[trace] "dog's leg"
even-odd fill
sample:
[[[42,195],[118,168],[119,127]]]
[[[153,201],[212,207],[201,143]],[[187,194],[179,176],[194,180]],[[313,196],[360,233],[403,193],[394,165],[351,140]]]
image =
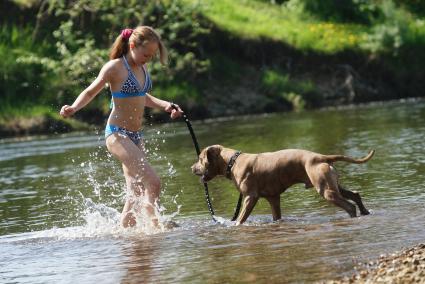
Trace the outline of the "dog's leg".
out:
[[[277,220],[281,219],[281,213],[280,200],[280,196],[276,196],[278,197],[268,197],[267,199],[271,206],[272,211],[273,221],[277,221]]]
[[[240,213],[236,221],[236,225],[239,225],[245,222],[248,217],[251,213],[259,198],[255,196],[248,195],[244,197],[242,208]]]
[[[343,198],[340,193],[335,191],[335,189],[325,189],[324,192],[324,198],[335,205],[345,210],[350,216],[351,217],[356,217],[356,207],[352,204]]]
[[[349,199],[355,202],[359,208],[360,212],[363,215],[367,215],[371,213],[365,208],[359,193],[350,191],[345,189],[340,186],[339,185],[339,189],[341,193],[344,198]]]
[[[326,200],[343,209],[352,217],[356,217],[356,207],[345,199],[339,191],[338,183],[337,181],[338,175],[335,169],[331,165],[324,163],[315,166],[308,169],[307,173],[312,183],[321,196],[323,196]]]

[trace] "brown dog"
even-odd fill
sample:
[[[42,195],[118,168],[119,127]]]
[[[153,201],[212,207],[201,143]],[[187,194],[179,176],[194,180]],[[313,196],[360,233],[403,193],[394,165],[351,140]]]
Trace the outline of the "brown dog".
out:
[[[356,207],[345,199],[350,199],[356,203],[362,215],[370,214],[363,204],[359,194],[342,188],[338,182],[338,175],[332,163],[342,161],[359,164],[367,162],[374,154],[373,149],[365,158],[357,159],[341,155],[324,155],[304,150],[294,149],[281,150],[276,152],[255,154],[242,153],[219,145],[214,145],[203,149],[199,156],[199,160],[192,167],[192,172],[197,175],[202,176],[202,180],[206,182],[217,176],[225,176],[233,181],[243,197],[242,209],[236,221],[237,225],[242,224],[249,216],[260,197],[266,198],[271,205],[273,220],[281,219],[280,194],[295,183],[304,183],[306,188],[315,187],[319,194],[332,203],[342,208],[352,217],[356,217]]]

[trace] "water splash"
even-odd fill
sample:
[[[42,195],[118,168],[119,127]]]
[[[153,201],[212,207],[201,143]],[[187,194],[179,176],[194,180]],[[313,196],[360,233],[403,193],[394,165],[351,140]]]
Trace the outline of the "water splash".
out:
[[[120,163],[113,158],[110,154],[106,152],[104,147],[99,146],[97,149],[89,154],[89,160],[80,157],[72,159],[72,163],[76,166],[78,180],[87,183],[87,191],[80,192],[79,214],[78,218],[84,221],[83,227],[91,237],[106,234],[123,233],[123,229],[120,224],[121,214],[116,208],[122,208],[127,197],[125,184]],[[173,178],[177,173],[171,161],[163,153],[161,156],[161,144],[165,144],[164,134],[160,131],[156,131],[151,138],[145,140],[146,153],[148,153],[149,158],[167,165],[159,172],[167,172],[165,181],[161,190],[161,199],[167,204],[171,204],[176,207],[175,211],[167,212],[167,208],[163,205],[157,204],[154,207],[155,216],[159,222],[159,227],[151,225],[149,214],[142,210],[133,213],[136,217],[136,226],[125,230],[141,234],[150,234],[167,231],[176,224],[172,221],[180,212],[181,205],[177,202],[178,194],[174,196],[167,196],[168,178]],[[116,176],[105,176],[103,169],[105,167],[112,168]],[[146,200],[139,198],[138,202],[141,208],[146,207]]]
[[[230,220],[231,219],[226,219],[222,217],[214,215],[215,216],[213,216],[215,220],[216,220],[218,224],[223,225],[227,227],[234,226],[235,224],[235,222]]]

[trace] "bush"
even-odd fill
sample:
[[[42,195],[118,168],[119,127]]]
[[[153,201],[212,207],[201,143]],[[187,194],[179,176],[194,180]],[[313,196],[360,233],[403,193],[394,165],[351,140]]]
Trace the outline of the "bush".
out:
[[[22,32],[16,27],[10,28],[4,25],[0,31],[0,54],[5,59],[0,62],[0,69],[2,74],[0,91],[13,103],[17,96],[32,103],[48,104],[55,108],[63,104],[72,102],[79,93],[94,80],[103,65],[108,59],[109,47],[121,30],[126,27],[134,27],[140,24],[153,26],[162,36],[169,50],[170,63],[167,70],[155,61],[150,70],[154,81],[154,85],[165,85],[164,89],[173,90],[171,97],[188,96],[196,96],[197,92],[187,92],[187,87],[169,87],[173,85],[180,86],[182,81],[193,83],[209,69],[209,62],[201,48],[203,39],[209,32],[207,25],[202,25],[200,17],[195,8],[184,5],[179,1],[126,1],[122,0],[112,1],[102,1],[86,0],[76,3],[63,0],[47,1],[47,6],[37,7],[34,3],[30,7],[35,11],[42,11],[42,17],[37,17],[38,34],[49,34],[50,45],[31,40],[42,36],[33,33],[29,27]],[[101,109],[106,113],[109,109],[109,95],[98,98],[86,110]],[[52,23],[59,23],[58,28]]]
[[[366,39],[362,45],[362,47],[371,52],[376,54],[378,53],[385,54],[392,53],[393,55],[397,55],[401,47],[404,45],[410,31],[409,24],[412,20],[409,14],[402,9],[397,8],[392,0],[383,0],[381,4],[378,6],[381,16],[375,19],[375,24],[372,28],[370,34],[366,36]]]
[[[272,104],[280,101],[284,104],[288,105],[295,110],[301,110],[314,104],[315,104],[315,98],[316,89],[313,83],[309,81],[299,81],[292,79],[285,73],[279,70],[267,69],[262,74],[260,86],[260,91],[270,98],[272,98]]]
[[[292,0],[288,2],[294,2],[298,5],[302,7],[304,11],[314,16],[320,20],[329,21],[344,22],[369,23],[369,13],[365,13],[374,11],[370,6],[365,6],[372,1],[362,0],[323,0],[319,1],[313,0]]]
[[[11,106],[29,103],[33,103],[41,99],[45,92],[49,91],[49,75],[47,71],[39,60],[32,60],[22,61],[21,58],[39,58],[39,54],[46,44],[42,42],[37,45],[31,42],[31,28],[21,28],[5,25],[0,28],[0,56],[3,60],[0,60],[0,93],[2,97],[2,102]]]

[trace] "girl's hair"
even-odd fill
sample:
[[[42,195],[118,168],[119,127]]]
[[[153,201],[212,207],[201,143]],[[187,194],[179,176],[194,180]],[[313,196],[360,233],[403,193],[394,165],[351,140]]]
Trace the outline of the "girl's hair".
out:
[[[165,65],[167,62],[168,53],[166,48],[162,41],[160,36],[152,27],[146,26],[138,26],[132,31],[130,36],[128,38],[128,30],[124,30],[116,39],[111,48],[109,55],[110,59],[116,59],[121,57],[129,51],[129,47],[131,42],[138,46],[143,45],[150,42],[155,42],[158,44],[160,59],[161,64]]]

